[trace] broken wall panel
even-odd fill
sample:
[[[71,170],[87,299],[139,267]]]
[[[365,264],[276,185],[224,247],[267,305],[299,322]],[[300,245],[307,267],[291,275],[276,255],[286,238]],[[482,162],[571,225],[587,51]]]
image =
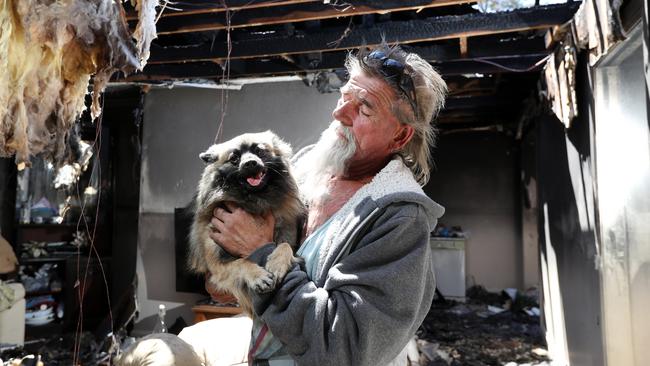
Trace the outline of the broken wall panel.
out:
[[[577,114],[577,109],[575,91],[575,57],[577,50],[586,49],[589,55],[589,65],[594,66],[617,43],[626,37],[619,15],[619,9],[622,2],[611,2],[607,0],[587,0],[582,3],[570,23],[550,31],[551,37],[560,40],[552,57],[546,62],[544,75],[546,84],[547,99],[556,116],[568,127]]]

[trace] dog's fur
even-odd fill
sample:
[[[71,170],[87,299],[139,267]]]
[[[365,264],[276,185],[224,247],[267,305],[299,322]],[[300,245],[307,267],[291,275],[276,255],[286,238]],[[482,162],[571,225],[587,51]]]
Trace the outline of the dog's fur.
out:
[[[294,257],[293,252],[298,242],[298,225],[304,214],[305,210],[300,200],[297,185],[290,173],[288,160],[291,155],[291,147],[270,131],[244,134],[224,143],[213,145],[199,156],[206,164],[199,183],[195,204],[195,213],[190,235],[189,269],[198,273],[211,273],[210,281],[220,290],[227,291],[237,298],[244,312],[252,315],[252,305],[250,299],[250,291],[263,292],[271,291],[298,259]],[[234,258],[226,252],[209,237],[213,210],[225,202],[232,202],[249,213],[259,215],[271,211],[276,219],[274,237],[275,243],[281,243],[269,256],[264,268],[244,258]]]

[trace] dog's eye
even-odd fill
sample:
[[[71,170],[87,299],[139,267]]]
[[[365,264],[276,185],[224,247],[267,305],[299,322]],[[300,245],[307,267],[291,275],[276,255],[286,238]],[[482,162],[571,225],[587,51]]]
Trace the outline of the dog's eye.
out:
[[[233,164],[237,164],[239,161],[240,157],[238,153],[236,152],[232,152],[229,156],[228,161]]]
[[[260,144],[252,146],[251,151],[253,153],[259,156],[262,156],[267,152],[266,147],[265,145],[261,145]]]

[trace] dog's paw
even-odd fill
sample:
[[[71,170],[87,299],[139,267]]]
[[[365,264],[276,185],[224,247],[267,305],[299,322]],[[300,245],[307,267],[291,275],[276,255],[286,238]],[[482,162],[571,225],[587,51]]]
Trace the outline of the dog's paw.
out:
[[[277,282],[280,282],[291,268],[295,262],[295,258],[293,255],[293,251],[290,246],[290,245],[286,243],[281,243],[269,256],[265,267],[267,271],[273,273]]]
[[[251,287],[255,292],[260,293],[267,293],[271,291],[275,288],[276,278],[274,274],[265,270],[264,272],[255,279],[251,285]]]

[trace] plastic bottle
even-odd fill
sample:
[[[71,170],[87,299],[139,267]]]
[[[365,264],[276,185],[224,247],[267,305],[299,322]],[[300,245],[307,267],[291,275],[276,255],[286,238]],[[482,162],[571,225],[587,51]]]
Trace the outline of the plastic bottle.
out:
[[[168,332],[165,321],[166,309],[165,305],[164,304],[160,304],[158,308],[158,319],[152,333],[166,333]]]

